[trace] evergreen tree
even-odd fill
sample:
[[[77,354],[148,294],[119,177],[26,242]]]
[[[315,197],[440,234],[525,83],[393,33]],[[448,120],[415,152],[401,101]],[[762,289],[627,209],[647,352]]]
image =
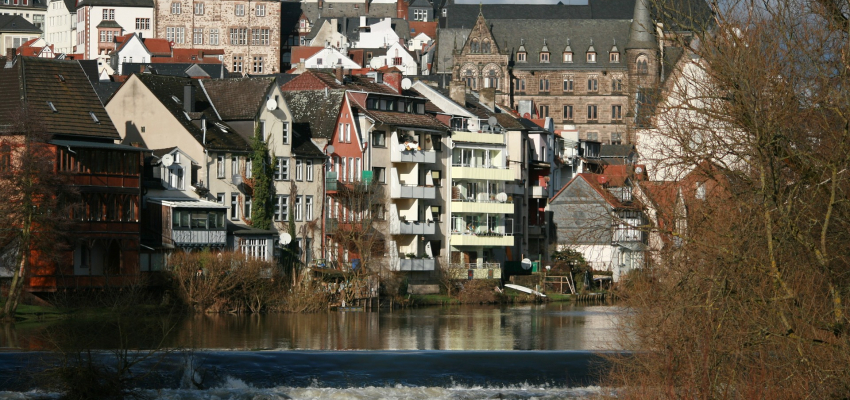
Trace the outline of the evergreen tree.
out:
[[[253,142],[253,147],[254,151],[251,157],[252,161],[253,205],[251,215],[252,226],[261,229],[270,229],[272,225],[272,203],[273,189],[272,185],[273,177],[273,170],[268,162],[268,158],[269,151],[261,130],[261,125],[257,124],[254,135]]]

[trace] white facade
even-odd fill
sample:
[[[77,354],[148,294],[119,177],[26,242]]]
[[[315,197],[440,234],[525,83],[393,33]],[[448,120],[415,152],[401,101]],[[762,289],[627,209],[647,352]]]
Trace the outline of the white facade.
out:
[[[57,54],[66,53],[73,53],[76,42],[76,10],[69,10],[64,0],[52,0],[48,5],[45,23],[45,38],[54,45],[54,50]]]
[[[136,35],[131,35],[125,42],[118,52],[112,54],[111,59],[111,67],[117,70],[119,75],[123,75],[123,65],[125,62],[134,63],[145,63],[150,62],[152,54],[148,50],[141,39]]]
[[[357,42],[351,45],[355,48],[386,48],[394,44],[399,42],[399,38],[392,26],[392,22],[391,18],[386,18],[374,24],[369,26],[369,31],[361,31]]]
[[[304,61],[304,67],[308,69],[326,69],[341,66],[345,69],[358,69],[362,67],[335,48],[325,48]]]
[[[394,67],[402,71],[402,75],[417,75],[418,65],[413,56],[399,43],[391,45],[385,56],[374,57],[370,62],[370,67],[377,69],[384,67]]]
[[[105,48],[105,44],[113,42],[109,36],[101,37],[98,26],[105,21],[112,21],[120,27],[118,36],[130,33],[137,33],[146,38],[154,37],[154,17],[155,13],[153,7],[123,7],[119,5],[113,6],[86,6],[85,0],[81,0],[78,5],[77,15],[77,46],[76,53],[82,53],[86,59],[94,59],[99,54],[107,53],[112,48]]]

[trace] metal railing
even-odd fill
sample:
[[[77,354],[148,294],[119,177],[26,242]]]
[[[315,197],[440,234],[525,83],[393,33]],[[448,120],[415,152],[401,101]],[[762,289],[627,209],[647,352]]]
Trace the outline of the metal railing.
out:
[[[451,263],[451,268],[460,269],[497,269],[501,268],[501,264],[497,262],[484,262],[480,263]]]
[[[499,169],[508,169],[508,166],[499,166],[491,164],[486,162],[482,163],[477,163],[473,161],[462,162],[457,162],[453,161],[452,164],[453,167],[465,167],[476,168]]]
[[[512,236],[514,232],[513,219],[511,218],[506,218],[502,220],[502,224],[497,223],[488,226],[488,223],[468,223],[461,217],[454,217],[452,223],[452,230],[451,234],[456,235],[494,236]],[[459,229],[458,226],[461,226],[461,220],[465,229]]]

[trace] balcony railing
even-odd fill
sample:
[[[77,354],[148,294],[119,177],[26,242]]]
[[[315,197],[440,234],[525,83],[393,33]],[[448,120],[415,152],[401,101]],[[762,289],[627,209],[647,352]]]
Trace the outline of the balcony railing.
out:
[[[396,185],[394,184],[391,192],[392,198],[397,199],[434,199],[436,194],[436,189],[432,186],[423,186],[400,184]]]
[[[410,235],[430,235],[436,232],[436,222],[418,221],[399,221],[397,225],[391,226],[391,234]]]
[[[507,166],[500,166],[487,162],[478,162],[471,160],[472,161],[461,162],[452,161],[452,167],[461,167],[476,168],[499,169],[507,169]]]
[[[435,259],[429,259],[401,259],[400,258],[397,271],[435,271]]]
[[[501,264],[497,262],[484,262],[480,263],[451,263],[451,268],[462,269],[497,269],[501,268]]]
[[[226,243],[226,238],[227,234],[226,230],[172,230],[172,240],[175,246],[195,246],[199,247],[216,246],[224,246]]]
[[[475,222],[467,223],[465,219],[461,217],[454,217],[452,225],[452,235],[471,235],[488,237],[503,236],[512,236],[514,232],[513,219],[511,218],[505,218],[502,223],[496,222],[491,224]]]
[[[436,160],[436,151],[410,150],[403,150],[401,151],[395,151],[391,152],[391,162],[404,162],[427,163],[434,163]]]

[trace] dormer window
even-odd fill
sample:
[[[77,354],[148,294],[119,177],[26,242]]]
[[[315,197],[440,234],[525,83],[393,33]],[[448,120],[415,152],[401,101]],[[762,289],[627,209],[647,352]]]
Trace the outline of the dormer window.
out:
[[[525,52],[518,52],[517,54],[516,61],[519,62],[526,62],[527,60],[527,53]]]
[[[541,52],[539,58],[541,63],[549,63],[550,61],[550,53],[546,52]]]
[[[620,54],[617,52],[613,52],[609,53],[609,62],[612,63],[619,63],[620,61]]]
[[[586,56],[586,59],[588,63],[596,63],[596,53],[594,52],[588,52]]]
[[[563,55],[563,62],[566,63],[572,63],[573,61],[573,53],[571,52],[564,52]]]

